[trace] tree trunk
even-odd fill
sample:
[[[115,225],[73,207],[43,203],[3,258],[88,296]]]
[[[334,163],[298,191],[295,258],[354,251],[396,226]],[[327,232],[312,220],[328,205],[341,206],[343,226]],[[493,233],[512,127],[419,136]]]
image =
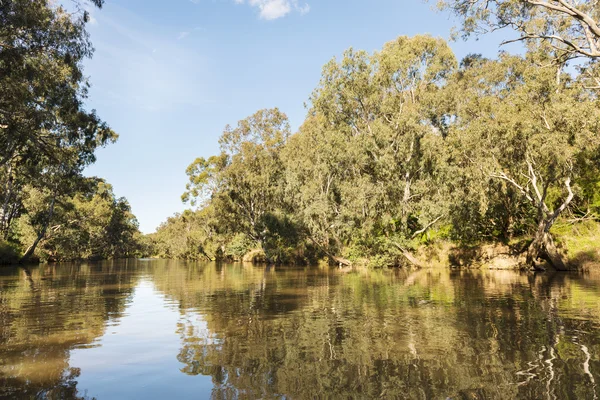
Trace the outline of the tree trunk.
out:
[[[337,265],[352,266],[352,262],[348,260],[341,257],[335,255],[328,251],[326,247],[318,243],[318,241],[313,238],[309,233],[305,236],[309,239],[328,256],[331,260],[332,260],[339,264]]]
[[[425,268],[425,264],[418,259],[413,255],[409,251],[399,244],[395,242],[392,243],[401,251],[401,252],[404,257],[414,266],[420,268]]]
[[[547,233],[544,238],[544,245],[546,253],[550,261],[554,268],[558,271],[569,271],[570,269],[565,262],[562,256],[556,247],[550,233]]]
[[[21,259],[19,263],[24,263],[28,261],[34,253],[34,252],[41,240],[45,237],[47,229],[49,225],[53,215],[56,197],[56,193],[52,199],[46,220],[43,226],[34,242],[27,250]]]
[[[492,177],[500,178],[510,183],[522,193],[537,209],[539,225],[534,238],[527,251],[526,264],[538,270],[542,269],[537,264],[538,258],[545,257],[556,271],[568,271],[569,269],[565,263],[560,253],[556,247],[549,231],[553,224],[574,198],[574,194],[571,187],[571,176],[567,177],[564,183],[568,192],[568,196],[561,205],[552,212],[545,202],[548,191],[550,180],[547,180],[543,183],[541,191],[538,185],[539,178],[534,169],[534,165],[532,161],[527,159],[529,183],[525,186],[522,186],[503,172],[497,174],[493,174]],[[533,192],[529,189],[533,188]]]
[[[341,257],[330,255],[331,258],[339,265],[348,266],[346,267],[351,267],[352,265],[351,261]]]
[[[13,184],[12,170],[12,166],[9,166],[7,173],[8,177],[5,186],[5,196],[2,208],[2,215],[0,219],[0,233],[5,240],[8,236],[9,226],[9,209],[10,201],[12,196]]]
[[[20,260],[20,263],[26,263],[31,257],[34,253],[36,248],[39,243],[43,238],[45,235],[45,229],[43,229],[38,235],[35,240],[33,244],[28,248],[23,256]]]
[[[569,269],[564,261],[562,256],[556,247],[549,231],[551,226],[552,226],[553,220],[543,220],[539,225],[533,241],[530,245],[527,252],[526,263],[537,270],[541,269],[536,262],[540,258],[546,258],[553,268],[558,271],[568,271]]]

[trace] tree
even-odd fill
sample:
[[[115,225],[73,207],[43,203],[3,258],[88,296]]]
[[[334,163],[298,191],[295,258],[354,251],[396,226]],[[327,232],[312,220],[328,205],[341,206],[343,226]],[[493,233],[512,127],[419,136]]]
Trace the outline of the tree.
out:
[[[64,188],[56,194],[48,190],[41,190],[31,187],[27,188],[23,206],[27,211],[14,223],[18,238],[27,249],[24,256],[30,257],[35,254],[37,258],[47,261],[63,261],[89,259],[110,259],[136,256],[140,251],[141,240],[137,222],[126,199],[115,197],[111,185],[98,178],[75,179],[65,180],[70,183],[75,194],[70,196],[65,194]],[[47,204],[52,204],[51,211],[53,215],[48,215]]]
[[[465,160],[481,172],[479,176],[484,185],[502,182],[517,192],[526,201],[518,204],[526,214],[528,208],[532,211],[531,226],[533,239],[527,251],[527,263],[535,268],[539,257],[547,258],[556,269],[563,270],[568,268],[553,241],[550,230],[557,219],[570,205],[575,196],[576,183],[585,168],[582,162],[590,152],[598,151],[600,144],[597,133],[600,126],[600,115],[597,98],[592,92],[582,90],[576,79],[560,72],[557,66],[539,67],[539,60],[549,56],[538,53],[529,53],[524,57],[503,54],[498,61],[473,59],[457,75],[451,90],[456,94],[457,118],[451,130],[452,137],[459,149],[459,159]]]
[[[195,211],[188,210],[169,218],[161,224],[155,233],[150,235],[153,245],[154,254],[164,258],[214,261],[228,258],[231,254],[223,249],[230,240],[226,227],[220,224],[220,220],[215,217],[215,206],[207,205]]]
[[[276,108],[268,110],[261,110],[246,119],[239,121],[236,127],[227,126],[219,141],[221,145],[221,154],[208,159],[200,158],[188,167],[187,173],[190,179],[187,190],[182,197],[183,201],[209,200],[222,216],[223,223],[230,223],[236,226],[236,231],[244,233],[260,245],[264,244],[267,232],[265,222],[267,214],[276,211],[281,204],[284,173],[280,153],[291,133],[287,116]]]
[[[93,162],[95,149],[116,140],[117,136],[94,112],[85,110],[84,102],[87,97],[89,84],[82,71],[82,62],[94,52],[85,28],[89,16],[80,2],[74,2],[75,9],[72,13],[46,0],[13,0],[0,3],[0,90],[3,94],[0,103],[0,233],[5,240],[11,236],[11,225],[23,211],[24,191],[27,186],[35,187],[42,193],[48,192],[45,217],[40,219],[39,235],[23,259],[28,258],[44,235],[53,216],[57,195],[73,195],[73,192],[60,193],[71,186],[66,180],[75,180],[85,166]],[[99,7],[103,5],[103,0],[94,0],[93,4]]]
[[[546,42],[555,50],[560,57],[584,57],[594,60],[600,58],[600,7],[596,1],[588,0],[579,1],[569,0],[441,0],[438,4],[442,8],[451,10],[462,19],[463,34],[467,36],[473,33],[487,32],[509,27],[517,31],[520,36],[515,39],[507,40],[503,43],[538,40]]]
[[[335,247],[340,248],[339,237],[347,244],[353,242],[374,251],[389,252],[391,247],[404,247],[397,241],[405,242],[425,231],[442,218],[443,212],[432,199],[439,194],[440,185],[433,184],[432,178],[439,175],[436,153],[443,144],[446,126],[445,115],[447,106],[440,92],[456,65],[456,60],[451,50],[443,40],[424,35],[412,38],[402,37],[386,44],[381,51],[371,55],[361,51],[348,50],[340,62],[333,60],[324,67],[321,82],[311,97],[312,106],[307,122],[299,135],[304,136],[291,143],[297,147],[289,152],[291,159],[289,164],[294,184],[303,186],[297,189],[308,193],[300,196],[304,208],[313,209],[319,213],[308,216],[307,226],[317,228],[319,236],[327,242],[329,235],[336,239]],[[307,182],[311,175],[317,182]],[[315,183],[321,192],[314,193]],[[308,162],[302,162],[301,158],[309,158]]]

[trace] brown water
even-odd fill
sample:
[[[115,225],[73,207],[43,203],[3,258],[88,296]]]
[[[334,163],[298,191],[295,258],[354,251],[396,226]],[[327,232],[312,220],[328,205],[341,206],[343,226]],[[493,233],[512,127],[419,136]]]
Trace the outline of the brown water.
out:
[[[534,275],[500,271],[353,271],[312,268],[272,268],[235,265],[193,264],[171,261],[132,260],[94,264],[68,264],[36,268],[28,275],[21,269],[0,269],[0,398],[104,399],[299,398],[500,399],[598,399],[600,379],[600,275]]]

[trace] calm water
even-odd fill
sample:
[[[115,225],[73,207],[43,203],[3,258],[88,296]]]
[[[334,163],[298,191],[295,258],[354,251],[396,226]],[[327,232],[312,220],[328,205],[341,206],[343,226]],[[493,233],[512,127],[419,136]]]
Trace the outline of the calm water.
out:
[[[0,269],[0,398],[193,399],[272,398],[529,399],[598,399],[600,379],[600,275],[531,275],[502,271],[352,271],[312,268],[271,268],[236,265],[194,264],[170,261],[125,261],[90,264],[43,266],[27,274],[21,269]]]

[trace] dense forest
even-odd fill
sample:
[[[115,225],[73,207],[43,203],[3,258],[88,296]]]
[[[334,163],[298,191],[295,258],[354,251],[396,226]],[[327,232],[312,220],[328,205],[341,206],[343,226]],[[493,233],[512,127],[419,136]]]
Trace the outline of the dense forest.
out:
[[[373,53],[350,49],[324,66],[320,81],[309,99],[307,117],[297,133],[292,132],[286,115],[277,108],[261,110],[223,131],[220,141],[220,154],[195,160],[186,171],[189,181],[182,199],[194,208],[167,219],[151,237],[156,255],[166,258],[260,260],[277,263],[329,261],[347,265],[361,262],[372,266],[421,265],[429,261],[418,256],[443,243],[452,243],[453,249],[446,258],[462,258],[486,244],[496,243],[525,268],[568,270],[584,257],[598,258],[600,195],[600,118],[598,58],[600,45],[599,8],[595,2],[493,0],[458,0],[442,2],[439,7],[458,16],[464,23],[461,32],[466,37],[506,27],[507,42],[522,42],[522,51],[512,54],[501,51],[495,60],[472,54],[458,61],[446,40],[425,35],[397,38]]]
[[[92,111],[84,109],[90,85],[82,70],[82,61],[92,56],[93,48],[86,30],[89,14],[79,2],[72,2],[70,11],[47,0],[10,0],[0,3],[0,264],[21,261],[107,258],[131,256],[139,252],[141,239],[137,223],[126,200],[115,196],[110,185],[100,178],[84,178],[82,169],[95,161],[94,150],[117,140],[117,134]],[[94,5],[101,8],[103,0],[94,0]]]

